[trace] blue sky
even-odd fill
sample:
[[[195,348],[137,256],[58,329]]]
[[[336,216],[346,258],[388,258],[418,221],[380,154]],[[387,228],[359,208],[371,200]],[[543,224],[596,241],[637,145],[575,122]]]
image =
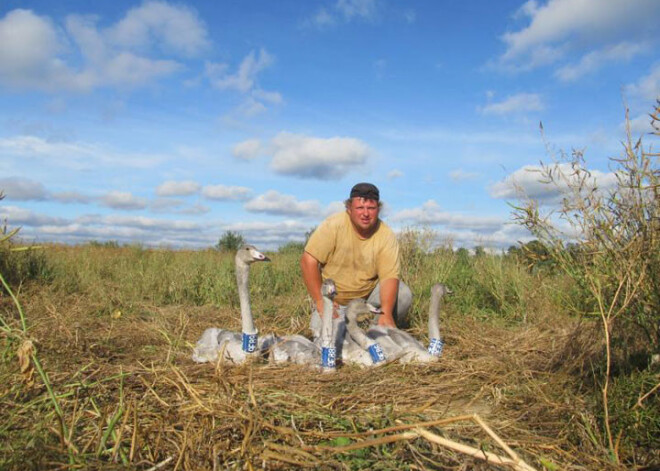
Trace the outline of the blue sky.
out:
[[[273,249],[287,242],[304,240],[304,233],[341,206],[354,182],[369,181],[379,186],[385,206],[382,218],[396,230],[426,226],[457,247],[484,246],[503,249],[528,235],[511,221],[508,202],[515,199],[512,182],[544,202],[556,196],[540,187],[530,167],[552,161],[538,127],[543,122],[545,139],[554,150],[584,149],[589,168],[602,182],[612,181],[607,160],[620,154],[627,105],[635,138],[651,130],[648,115],[660,93],[660,4],[657,0],[441,1],[390,0],[147,2],[26,1],[4,0],[0,8],[0,187],[7,196],[0,204],[0,217],[29,240],[77,243],[93,240],[185,248],[209,248],[228,230],[237,231],[260,248]]]

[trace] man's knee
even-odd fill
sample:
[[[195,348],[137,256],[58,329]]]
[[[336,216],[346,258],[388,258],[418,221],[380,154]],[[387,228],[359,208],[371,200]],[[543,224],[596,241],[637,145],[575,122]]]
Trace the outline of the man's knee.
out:
[[[397,300],[397,311],[407,314],[411,307],[412,306],[413,294],[410,288],[404,283],[400,281],[399,286]]]

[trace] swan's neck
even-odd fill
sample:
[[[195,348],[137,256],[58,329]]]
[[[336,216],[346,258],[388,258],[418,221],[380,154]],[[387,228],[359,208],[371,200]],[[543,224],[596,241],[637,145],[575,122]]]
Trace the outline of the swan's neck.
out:
[[[249,286],[248,281],[250,268],[248,264],[237,260],[236,263],[236,275],[240,305],[242,326],[242,332],[246,334],[256,334],[257,332],[254,325],[251,311],[249,295]]]
[[[351,312],[350,308],[346,315],[346,328],[348,332],[351,337],[362,349],[367,350],[375,342],[367,336],[357,323],[356,314]]]
[[[441,339],[439,325],[439,315],[440,303],[441,299],[436,293],[432,293],[429,307],[428,330],[429,339]]]
[[[330,347],[334,346],[333,335],[333,312],[334,308],[332,299],[331,299],[323,295],[323,311],[322,315],[321,338],[321,343],[322,347]]]

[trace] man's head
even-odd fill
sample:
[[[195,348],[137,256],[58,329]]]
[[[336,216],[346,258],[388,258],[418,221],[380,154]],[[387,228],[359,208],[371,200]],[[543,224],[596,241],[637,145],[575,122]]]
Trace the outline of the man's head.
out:
[[[374,184],[362,182],[353,186],[350,193],[350,198],[345,201],[347,211],[354,226],[360,235],[366,237],[370,236],[377,227],[379,212],[381,205],[379,197],[379,190]]]

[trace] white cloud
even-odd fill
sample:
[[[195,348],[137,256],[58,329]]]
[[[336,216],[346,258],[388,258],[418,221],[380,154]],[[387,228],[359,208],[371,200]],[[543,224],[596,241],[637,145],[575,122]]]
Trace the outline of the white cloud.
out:
[[[258,85],[258,75],[274,63],[275,57],[262,48],[257,52],[253,50],[244,58],[234,74],[229,73],[229,65],[222,63],[216,63],[206,62],[205,67],[205,74],[212,86],[221,90],[235,90],[243,94],[247,95],[245,99],[239,106],[236,112],[245,117],[253,117],[267,110],[267,105],[281,105],[284,101],[282,96],[279,92],[262,90]]]
[[[124,18],[108,30],[107,35],[116,44],[127,48],[148,49],[152,47],[158,47],[166,51],[171,51],[184,56],[195,56],[209,47],[209,38],[205,27],[194,10],[181,4],[175,5],[157,1],[148,1],[137,7],[130,9]]]
[[[192,181],[167,181],[156,187],[156,194],[159,196],[187,196],[199,192],[201,186],[199,183]]]
[[[256,197],[245,204],[244,207],[247,211],[278,215],[311,217],[319,215],[322,211],[320,203],[316,200],[298,201],[294,196],[282,194],[274,190],[270,190],[265,193]]]
[[[244,58],[235,74],[227,74],[228,67],[226,64],[206,63],[206,72],[211,84],[215,87],[223,90],[227,89],[231,89],[246,93],[254,89],[258,74],[274,63],[274,56],[270,55],[265,49],[260,49],[258,52],[252,51]]]
[[[252,96],[256,99],[260,100],[267,103],[279,105],[284,103],[284,100],[282,96],[279,92],[273,92],[267,91],[260,89],[256,89],[252,91]]]
[[[0,189],[5,195],[8,200],[20,201],[37,200],[43,200],[47,199],[48,193],[42,184],[28,179],[15,177],[13,178],[4,178],[0,179]]]
[[[593,51],[583,56],[577,64],[570,64],[562,67],[555,72],[555,76],[560,80],[564,82],[568,82],[575,81],[584,75],[596,71],[602,67],[608,62],[612,62],[627,61],[639,54],[648,50],[648,45],[640,43],[623,42],[615,45],[611,45],[599,50]]]
[[[373,17],[376,12],[376,0],[337,0],[336,9],[347,19],[349,20],[355,17],[364,18],[368,19]]]
[[[481,112],[486,115],[492,114],[497,115],[502,115],[516,113],[523,113],[533,111],[540,111],[544,109],[544,104],[539,94],[522,93],[510,96],[499,102],[493,102],[481,108]]]
[[[0,138],[0,151],[6,156],[35,160],[56,161],[61,166],[78,170],[88,170],[102,165],[116,168],[120,166],[135,168],[152,168],[164,160],[164,156],[139,154],[121,154],[100,147],[96,145],[78,142],[54,142],[35,136],[22,135],[6,138]]]
[[[626,90],[633,98],[645,101],[651,103],[660,97],[660,64],[657,64],[648,74],[642,77],[635,83],[627,86]]]
[[[504,34],[502,40],[506,43],[507,49],[499,59],[499,65],[521,69],[528,69],[557,62],[562,59],[570,52],[584,53],[617,42],[623,34],[636,36],[643,40],[654,37],[658,30],[657,18],[660,11],[660,3],[655,0],[609,0],[605,2],[598,0],[550,0],[542,5],[532,0],[524,4],[518,12],[518,17],[529,18],[529,24],[520,30]]]
[[[277,173],[324,180],[331,180],[341,178],[352,170],[365,164],[371,152],[368,146],[360,140],[354,138],[336,137],[326,139],[281,132],[272,141],[274,151],[271,166]]]
[[[467,229],[486,232],[500,229],[505,222],[502,218],[496,217],[469,216],[451,213],[442,210],[440,206],[432,199],[427,201],[420,208],[406,209],[399,211],[392,216],[392,221],[399,222],[408,222],[413,224],[430,225],[440,225],[452,229]]]
[[[76,191],[64,191],[62,192],[55,192],[50,195],[52,199],[66,204],[76,203],[81,204],[88,204],[93,200],[90,196],[82,194]]]
[[[0,219],[9,223],[11,227],[19,225],[22,226],[35,226],[50,225],[59,226],[68,224],[68,220],[61,218],[38,214],[26,209],[14,206],[0,206]]]
[[[190,8],[152,1],[130,10],[122,20],[106,29],[98,29],[96,17],[77,15],[67,15],[63,26],[55,24],[50,18],[39,16],[28,10],[18,9],[10,11],[0,21],[0,83],[16,88],[55,91],[62,90],[80,92],[87,92],[100,87],[135,88],[182,70],[182,65],[176,61],[165,57],[157,59],[150,57],[154,52],[193,56],[206,49],[209,44],[205,28]]]
[[[0,19],[0,81],[10,86],[28,88],[45,86],[47,81],[54,79],[60,81],[60,77],[68,75],[68,71],[65,65],[57,59],[57,55],[64,49],[63,43],[50,19],[36,15],[29,10],[17,9],[7,13],[4,18]]]
[[[479,177],[479,174],[474,172],[468,172],[462,169],[454,169],[449,174],[450,178],[454,181],[460,181],[471,180]]]
[[[133,196],[130,192],[110,191],[100,198],[101,203],[104,205],[114,209],[133,210],[139,210],[147,207],[147,200],[144,198]]]
[[[349,22],[356,20],[373,21],[376,17],[378,10],[377,0],[337,0],[332,7],[328,9],[321,7],[314,16],[306,22],[321,29],[335,25],[340,21]],[[410,22],[414,20],[414,12],[406,11],[405,19]]]
[[[260,139],[251,139],[239,143],[233,146],[232,151],[233,156],[242,160],[251,160],[255,158],[262,152],[262,147]]]
[[[566,163],[552,165],[552,171],[558,184],[544,183],[544,178],[541,172],[541,166],[527,165],[517,170],[502,180],[492,185],[489,190],[491,197],[505,199],[514,199],[522,197],[527,197],[546,204],[554,204],[560,201],[561,197],[569,191],[569,184],[576,183],[573,170],[570,164]],[[586,183],[588,188],[598,188],[603,191],[612,188],[617,184],[616,175],[610,172],[606,173],[596,170],[590,170],[591,176]],[[562,174],[567,178],[558,178]]]
[[[651,118],[648,114],[642,114],[629,120],[630,128],[633,137],[640,136],[647,134],[654,131]],[[625,133],[625,122],[620,126]]]
[[[391,180],[394,179],[399,178],[404,176],[404,173],[401,171],[397,169],[394,169],[387,173],[387,178]]]
[[[252,192],[249,188],[238,186],[229,186],[218,184],[220,185],[211,185],[203,187],[202,191],[202,195],[208,199],[217,200],[230,200],[237,201],[246,200]]]

